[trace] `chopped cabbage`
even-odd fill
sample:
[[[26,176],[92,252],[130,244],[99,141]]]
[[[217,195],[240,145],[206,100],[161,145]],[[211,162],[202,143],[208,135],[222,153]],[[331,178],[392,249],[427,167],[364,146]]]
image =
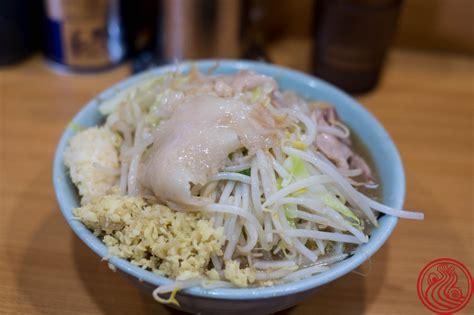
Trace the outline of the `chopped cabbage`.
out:
[[[321,199],[323,202],[325,204],[343,215],[350,218],[355,221],[355,224],[358,225],[361,223],[358,217],[346,206],[337,198],[330,193],[325,193],[321,195]]]

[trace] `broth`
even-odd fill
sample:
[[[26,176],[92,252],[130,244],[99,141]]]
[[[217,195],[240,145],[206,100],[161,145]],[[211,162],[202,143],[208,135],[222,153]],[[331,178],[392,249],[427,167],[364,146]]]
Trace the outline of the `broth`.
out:
[[[378,186],[377,188],[373,189],[366,188],[365,186],[361,186],[357,187],[357,190],[370,198],[375,200],[379,202],[383,202],[383,186],[376,166],[373,158],[367,146],[359,136],[351,130],[351,134],[350,138],[351,142],[351,146],[354,152],[355,152],[362,157],[370,168],[375,182]],[[362,179],[359,177],[353,177],[357,182]]]

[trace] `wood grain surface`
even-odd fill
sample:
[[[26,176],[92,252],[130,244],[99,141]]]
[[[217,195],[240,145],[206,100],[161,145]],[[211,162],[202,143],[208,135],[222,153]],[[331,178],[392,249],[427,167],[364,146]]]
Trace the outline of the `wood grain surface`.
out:
[[[382,81],[375,91],[358,99],[384,124],[398,146],[404,162],[407,179],[406,208],[425,211],[426,220],[422,222],[402,220],[387,243],[360,269],[328,285],[303,303],[281,314],[431,314],[419,301],[416,290],[417,277],[424,265],[436,258],[451,257],[464,263],[474,273],[473,226],[473,167],[474,59],[452,56],[437,56],[404,51],[393,51],[389,58]],[[0,313],[13,314],[180,314],[154,302],[149,296],[144,295],[119,274],[114,273],[74,235],[62,217],[55,200],[51,177],[53,154],[61,133],[79,108],[103,89],[128,75],[128,69],[124,67],[105,73],[86,76],[66,76],[53,73],[38,56],[20,65],[0,70]],[[283,54],[275,54],[275,61],[302,69],[308,66]],[[461,314],[474,314],[474,300],[470,304]],[[297,52],[298,45],[289,44],[292,52]]]

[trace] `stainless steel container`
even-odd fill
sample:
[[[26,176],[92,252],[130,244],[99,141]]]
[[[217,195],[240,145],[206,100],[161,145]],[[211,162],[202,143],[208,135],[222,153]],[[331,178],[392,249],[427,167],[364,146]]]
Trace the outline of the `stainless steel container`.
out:
[[[241,4],[241,0],[164,0],[162,10],[163,17],[161,34],[158,32],[162,42],[159,54],[167,61],[204,58],[235,58],[240,56],[240,36]]]

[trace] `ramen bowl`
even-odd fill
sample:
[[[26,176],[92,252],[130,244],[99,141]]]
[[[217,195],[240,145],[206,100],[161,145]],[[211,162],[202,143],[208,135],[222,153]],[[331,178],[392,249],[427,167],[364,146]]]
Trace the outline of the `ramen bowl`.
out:
[[[334,105],[340,117],[359,137],[366,146],[373,160],[383,188],[383,203],[397,209],[402,209],[405,193],[405,182],[403,166],[395,144],[381,124],[362,105],[345,93],[328,83],[303,73],[270,64],[236,60],[205,60],[193,62],[203,72],[215,67],[218,61],[217,74],[230,74],[246,69],[273,77],[278,83],[281,89],[294,91],[305,99],[324,101]],[[278,285],[263,287],[206,289],[201,287],[188,288],[178,292],[177,299],[180,303],[179,309],[188,312],[210,314],[230,314],[234,313],[257,314],[272,313],[295,305],[314,293],[321,287],[342,277],[359,266],[377,251],[389,237],[397,223],[398,218],[383,214],[379,219],[379,226],[372,231],[369,242],[361,246],[348,258],[333,265],[330,270],[300,280]],[[107,257],[107,247],[79,221],[74,219],[72,210],[79,205],[79,196],[69,177],[68,172],[63,162],[63,153],[69,140],[75,132],[72,128],[67,128],[61,138],[55,156],[53,170],[53,180],[55,192],[61,211],[74,233],[93,251],[101,257]],[[98,109],[100,103],[149,74],[160,74],[176,70],[176,65],[166,65],[131,77],[109,88],[85,105],[72,120],[75,124],[88,127],[103,123],[103,118]],[[144,290],[152,299],[152,291],[158,286],[169,284],[171,280],[138,267],[123,259],[116,257],[110,257],[109,262],[128,277],[134,285]],[[187,72],[192,64],[184,63],[179,65],[181,71]],[[108,272],[106,265],[104,263],[104,272]]]

